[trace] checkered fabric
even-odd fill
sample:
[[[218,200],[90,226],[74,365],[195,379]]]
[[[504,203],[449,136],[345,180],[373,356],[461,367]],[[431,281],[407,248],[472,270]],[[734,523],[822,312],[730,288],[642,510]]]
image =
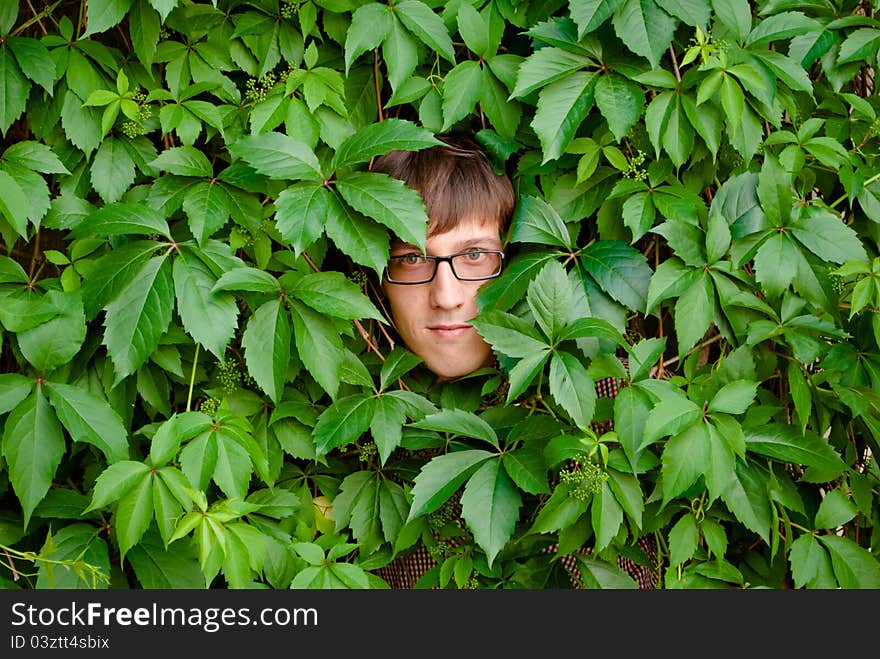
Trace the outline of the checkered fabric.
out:
[[[425,545],[419,542],[415,547],[397,557],[387,565],[375,571],[392,589],[413,589],[423,575],[438,564]],[[618,557],[617,562],[618,566],[635,580],[640,589],[654,589],[657,583],[656,562],[656,545],[652,536],[648,535],[637,541],[640,547],[650,559],[651,566],[641,565],[626,557]],[[574,588],[582,588],[576,553],[560,557],[561,563],[565,569]],[[613,376],[597,381],[596,386],[597,395],[604,397],[615,397],[624,381]],[[591,427],[598,433],[605,433],[613,427],[609,420],[601,423],[594,423]],[[592,551],[589,547],[582,547],[578,553],[588,556]],[[549,554],[556,553],[556,545],[545,550]],[[627,358],[622,358],[623,366],[628,369]]]

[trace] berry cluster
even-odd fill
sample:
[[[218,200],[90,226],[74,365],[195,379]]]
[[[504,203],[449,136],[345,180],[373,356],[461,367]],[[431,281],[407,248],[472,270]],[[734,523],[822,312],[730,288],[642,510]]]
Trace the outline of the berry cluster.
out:
[[[448,523],[458,518],[457,509],[458,500],[457,497],[451,497],[438,509],[426,515],[426,520],[431,528],[438,530],[442,528]]]
[[[601,491],[602,485],[608,478],[608,473],[584,456],[577,456],[570,461],[570,466],[560,471],[560,483],[569,487],[569,496],[584,501]]]
[[[259,102],[265,99],[272,88],[278,83],[278,78],[271,70],[258,80],[253,78],[249,78],[246,83],[245,97],[246,101],[253,103]]]
[[[645,154],[640,150],[628,160],[629,168],[622,173],[624,177],[642,181],[647,180],[647,171],[642,166],[645,160]]]
[[[146,96],[143,92],[139,92],[131,98],[138,104],[138,112],[136,117],[124,122],[121,128],[123,134],[130,138],[134,138],[146,133],[145,124],[152,114],[150,107],[146,103]]]
[[[847,282],[844,277],[833,272],[836,267],[829,265],[828,267],[830,284],[832,288],[838,295],[842,295],[845,291]]]
[[[368,279],[366,273],[360,270],[354,270],[348,275],[348,279],[360,287],[362,291],[366,292],[368,283]]]
[[[291,19],[296,12],[296,8],[294,4],[291,0],[282,0],[281,7],[281,14],[282,18],[287,19]]]
[[[199,408],[200,411],[208,415],[213,417],[216,413],[220,402],[217,398],[210,397],[202,401]]]
[[[230,360],[217,362],[216,376],[221,386],[226,394],[231,394],[242,384],[242,376],[238,364]]]
[[[429,548],[429,552],[437,563],[441,563],[455,551],[455,546],[448,541],[441,539]]]
[[[370,462],[377,453],[377,447],[374,442],[370,442],[360,447],[358,458],[361,463],[366,463]]]

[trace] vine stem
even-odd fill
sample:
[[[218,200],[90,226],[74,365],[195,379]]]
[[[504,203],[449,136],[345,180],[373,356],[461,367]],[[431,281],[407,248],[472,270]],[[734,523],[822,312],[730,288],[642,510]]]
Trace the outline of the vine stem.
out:
[[[879,179],[880,179],[880,171],[878,173],[872,176],[866,181],[863,183],[862,188],[864,188],[868,186]],[[842,202],[848,197],[848,194],[844,194],[830,205],[831,209],[835,207]]]
[[[685,358],[695,352],[714,343],[723,338],[721,334],[717,334],[690,349],[684,356]],[[662,367],[664,368],[673,364],[679,361],[683,358],[682,355],[678,355],[662,362]]]
[[[35,23],[39,23],[45,36],[47,32],[41,21],[41,18],[48,17],[61,2],[61,0],[58,0],[50,6],[45,8],[42,12],[37,13],[31,4],[29,0],[28,1],[28,5],[35,14],[33,17],[16,28],[11,34],[11,36],[15,36],[21,33]]]
[[[194,358],[192,367],[188,393],[187,400],[186,410],[188,413],[191,409],[192,396],[194,385],[195,375],[199,353],[200,343],[196,343]]]

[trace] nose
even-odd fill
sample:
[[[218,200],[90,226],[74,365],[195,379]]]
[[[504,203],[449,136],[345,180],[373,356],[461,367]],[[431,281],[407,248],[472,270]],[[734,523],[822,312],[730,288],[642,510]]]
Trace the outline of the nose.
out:
[[[430,301],[432,308],[453,309],[462,306],[466,300],[465,284],[456,278],[449,262],[439,262],[434,279],[430,283]]]

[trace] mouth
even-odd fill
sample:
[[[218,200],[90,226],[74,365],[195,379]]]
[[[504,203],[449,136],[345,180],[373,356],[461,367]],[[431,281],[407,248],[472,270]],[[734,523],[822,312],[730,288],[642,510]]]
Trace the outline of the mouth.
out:
[[[443,338],[456,338],[465,334],[473,329],[472,325],[459,323],[457,324],[449,324],[428,326],[427,329],[435,336]]]

